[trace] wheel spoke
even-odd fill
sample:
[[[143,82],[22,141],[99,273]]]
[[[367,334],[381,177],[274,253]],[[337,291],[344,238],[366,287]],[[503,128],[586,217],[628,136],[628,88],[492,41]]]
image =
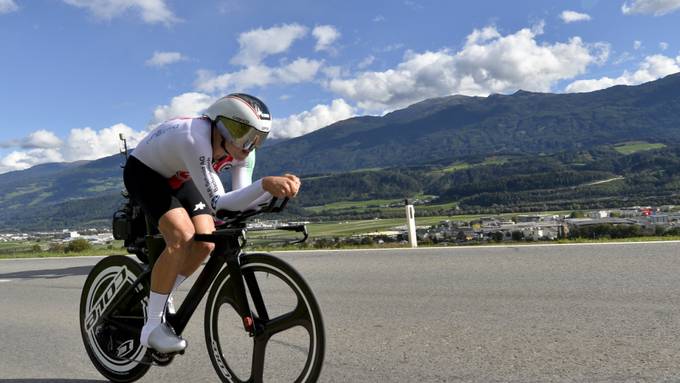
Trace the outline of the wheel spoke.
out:
[[[264,366],[264,362],[267,344],[269,337],[264,336],[254,338],[254,346],[252,360],[251,373],[251,377],[250,381],[257,383],[261,383],[263,380]]]
[[[297,307],[291,312],[282,315],[269,321],[265,325],[265,331],[268,335],[270,337],[276,334],[296,326],[303,326],[308,332],[311,331],[312,324],[307,311],[303,305],[298,302]]]

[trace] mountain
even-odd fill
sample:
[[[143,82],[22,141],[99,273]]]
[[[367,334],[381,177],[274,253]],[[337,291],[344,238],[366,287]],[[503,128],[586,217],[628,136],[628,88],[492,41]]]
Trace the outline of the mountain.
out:
[[[680,137],[680,73],[659,80],[636,86],[617,86],[590,93],[554,94],[519,91],[511,95],[492,95],[488,97],[474,97],[454,96],[427,100],[380,117],[358,117],[338,122],[309,134],[289,140],[283,145],[276,145],[258,154],[258,174],[275,174],[288,171],[301,174],[349,171],[357,169],[447,162],[472,156],[485,155],[553,153],[566,150],[581,150],[620,142],[637,140],[665,143],[676,143]]]
[[[453,202],[469,212],[507,209],[574,208],[624,203],[680,203],[676,190],[680,187],[680,127],[680,73],[638,86],[618,86],[590,93],[552,94],[519,91],[514,94],[483,97],[453,96],[426,100],[382,116],[364,116],[341,121],[307,135],[271,144],[258,152],[255,177],[289,171],[303,176],[303,191],[288,211],[301,215],[329,216],[305,208],[341,201],[400,198],[422,194],[439,196],[439,202]],[[0,174],[0,230],[64,228],[91,225],[107,226],[116,207],[120,204],[122,184],[121,155],[115,155],[97,160],[39,165],[26,170]],[[349,209],[341,214],[356,214]]]

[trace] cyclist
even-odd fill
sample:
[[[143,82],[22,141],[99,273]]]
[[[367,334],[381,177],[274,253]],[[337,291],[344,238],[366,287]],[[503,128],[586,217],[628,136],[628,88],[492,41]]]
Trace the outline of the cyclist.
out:
[[[216,210],[240,211],[255,208],[275,197],[295,197],[300,187],[300,179],[294,175],[267,176],[252,183],[252,172],[255,161],[255,149],[262,145],[271,127],[271,116],[265,104],[257,98],[249,95],[237,93],[228,95],[218,100],[200,117],[174,119],[163,123],[148,134],[133,151],[124,169],[124,183],[130,195],[157,223],[167,245],[155,263],[151,278],[151,290],[147,307],[147,320],[142,330],[140,340],[143,345],[164,353],[182,351],[186,346],[186,341],[175,334],[173,329],[163,321],[166,304],[172,313],[171,293],[197,269],[214,248],[212,243],[192,241],[194,233],[210,233],[215,230],[213,215]],[[233,191],[225,192],[217,173],[230,168]]]

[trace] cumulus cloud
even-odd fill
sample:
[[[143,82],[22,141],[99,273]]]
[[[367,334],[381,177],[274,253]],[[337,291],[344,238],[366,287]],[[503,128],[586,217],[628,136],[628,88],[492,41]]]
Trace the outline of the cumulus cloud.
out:
[[[209,107],[215,100],[215,98],[202,93],[194,92],[188,92],[172,98],[169,104],[156,107],[153,113],[153,119],[149,127],[152,128],[161,123],[170,119],[183,116],[196,116]]]
[[[680,71],[680,56],[673,58],[662,55],[653,55],[645,58],[636,71],[632,72],[624,71],[622,75],[616,78],[604,77],[597,79],[578,80],[571,83],[564,89],[568,92],[588,92],[606,88],[616,85],[637,85],[646,82],[652,81],[660,78]]]
[[[62,141],[53,133],[46,130],[39,130],[28,134],[30,135],[20,140],[15,140],[4,142],[0,142],[0,147],[6,148],[17,147],[25,149],[30,149],[43,148],[48,149],[58,147],[62,145]]]
[[[666,50],[669,48],[669,44],[666,42],[661,42],[660,41],[659,46],[660,49],[665,51]]]
[[[0,15],[17,11],[19,8],[15,2],[14,0],[0,0]]]
[[[356,115],[356,109],[342,99],[334,99],[330,105],[324,105],[320,104],[308,111],[293,115],[283,119],[274,119],[272,123],[272,129],[270,135],[273,138],[288,138],[297,137],[309,133],[338,121],[352,117]]]
[[[135,147],[148,132],[142,131],[136,131],[124,124],[120,123],[97,131],[89,127],[72,129],[62,150],[63,156],[66,161],[87,160],[92,160],[117,153],[120,149],[119,134],[124,134],[126,138],[129,147]]]
[[[315,51],[326,51],[335,52],[331,45],[334,42],[341,36],[340,32],[334,27],[330,25],[320,25],[322,26],[317,26],[313,29],[312,34],[317,40],[315,47]]]
[[[145,61],[145,65],[150,66],[159,67],[163,67],[167,65],[175,63],[187,59],[181,53],[177,52],[163,52],[155,51],[152,57]]]
[[[13,146],[19,148],[0,158],[0,173],[16,170],[22,170],[43,163],[84,160],[91,160],[114,154],[119,152],[119,134],[123,133],[127,140],[129,147],[135,147],[146,134],[146,131],[136,131],[124,124],[118,124],[97,131],[89,127],[72,129],[65,141],[58,138],[53,132],[42,130],[31,133],[25,138],[13,141]]]
[[[634,14],[651,14],[655,16],[661,16],[675,11],[680,9],[680,0],[634,0],[630,1],[626,1],[621,8],[622,12],[627,15]]]
[[[55,149],[41,149],[39,148],[22,151],[13,151],[4,157],[0,158],[0,173],[3,173],[16,170],[23,170],[42,163],[59,162],[63,162],[64,160],[59,150]]]
[[[322,65],[321,61],[304,58],[299,58],[294,61],[280,67],[270,67],[262,64],[249,66],[235,72],[230,72],[219,75],[209,71],[203,70],[198,71],[198,77],[194,85],[199,90],[205,92],[228,91],[232,91],[236,90],[241,91],[249,88],[260,87],[275,83],[291,84],[309,81],[315,77]]]
[[[578,36],[565,41],[552,44],[537,42],[536,37],[542,33],[542,23],[532,29],[526,28],[504,36],[494,26],[472,31],[461,51],[455,52],[445,49],[434,52],[428,51],[422,53],[406,52],[403,61],[394,68],[380,72],[365,72],[352,79],[334,78],[327,82],[328,89],[347,99],[355,101],[360,108],[370,111],[384,111],[406,106],[423,99],[454,94],[481,95],[510,92],[519,89],[535,91],[550,91],[558,81],[569,79],[584,73],[589,65],[603,63],[609,55],[609,45],[601,43],[593,44],[584,43]]]
[[[642,42],[638,40],[635,40],[633,44],[634,51],[635,50],[639,50],[642,46]]]
[[[587,21],[591,20],[591,16],[587,14],[569,10],[564,10],[560,15],[560,17],[564,23],[570,23],[583,21]]]
[[[287,24],[266,29],[261,28],[245,32],[240,34],[238,40],[240,46],[240,50],[237,54],[231,61],[232,64],[247,66],[252,65],[257,65],[267,56],[281,53],[287,51],[295,40],[299,39],[305,36],[307,32],[307,28],[298,24]]]
[[[77,7],[86,9],[92,13],[95,17],[102,19],[109,20],[122,15],[129,11],[138,12],[144,22],[151,24],[162,24],[169,25],[179,20],[168,7],[165,0],[62,0],[67,4]]]

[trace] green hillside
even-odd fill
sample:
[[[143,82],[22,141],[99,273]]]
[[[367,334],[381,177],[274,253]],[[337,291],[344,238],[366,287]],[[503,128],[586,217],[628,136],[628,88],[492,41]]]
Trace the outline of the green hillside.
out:
[[[337,123],[307,135],[268,146],[259,151],[255,177],[289,171],[301,175],[303,186],[299,197],[289,205],[288,216],[318,221],[327,220],[390,218],[403,215],[401,201],[405,198],[419,198],[417,212],[421,216],[594,208],[615,206],[680,204],[680,73],[657,81],[637,86],[619,86],[591,93],[567,94],[544,94],[521,92],[511,95],[494,95],[486,98],[455,96],[425,101],[380,117],[359,117]],[[122,200],[121,157],[117,155],[93,161],[63,164],[43,164],[27,170],[0,174],[0,230],[38,230],[109,225],[111,216]]]

